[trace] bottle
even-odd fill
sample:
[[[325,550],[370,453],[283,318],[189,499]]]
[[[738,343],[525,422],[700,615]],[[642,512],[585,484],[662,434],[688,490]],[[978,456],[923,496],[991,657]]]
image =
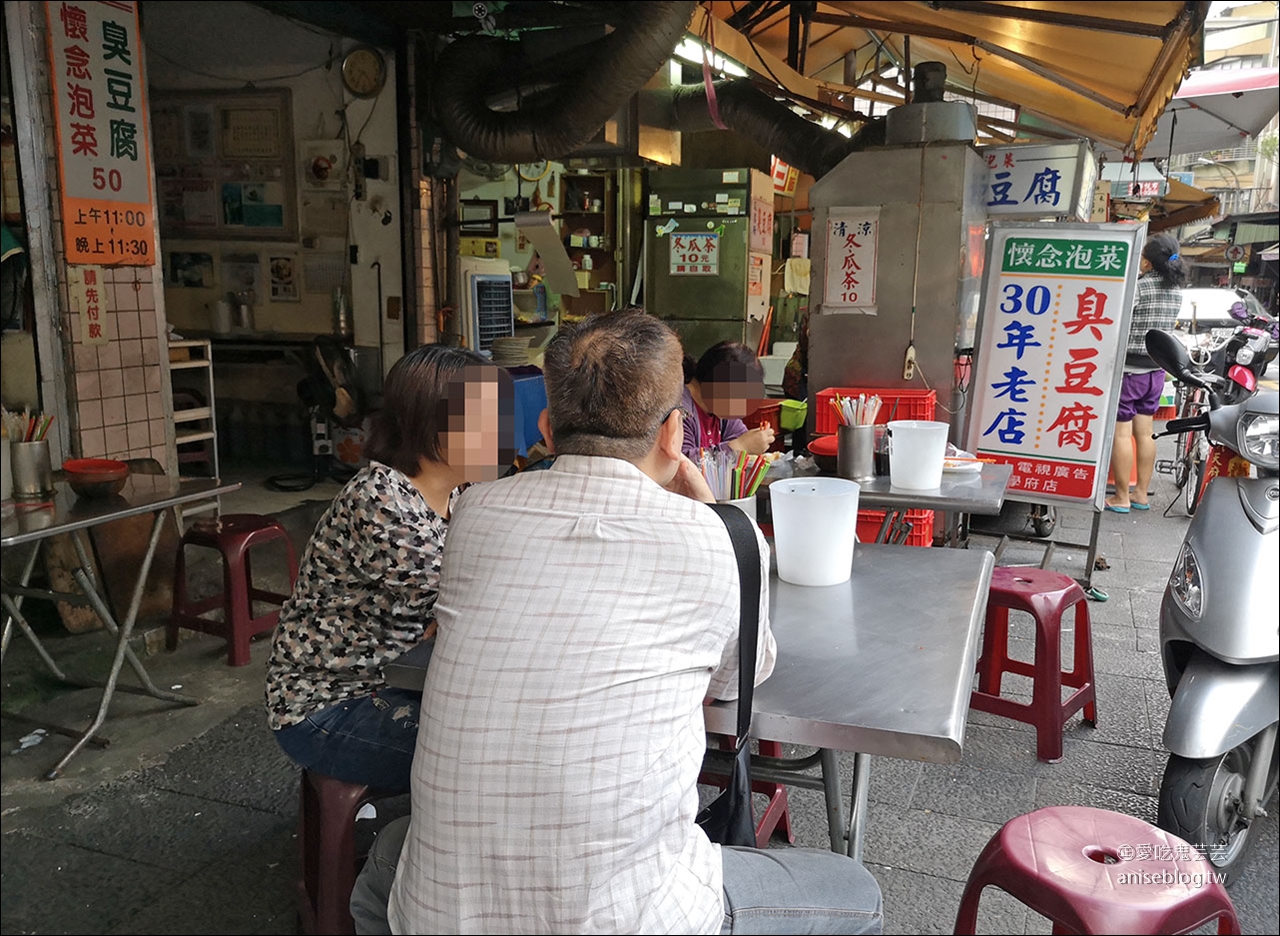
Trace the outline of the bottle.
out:
[[[332,299],[334,322],[334,332],[341,337],[351,337],[351,319],[349,306],[345,292],[341,287],[334,287]]]
[[[545,321],[548,314],[548,306],[547,291],[545,286],[539,278],[533,287],[535,296],[536,306],[536,315],[540,321]]]

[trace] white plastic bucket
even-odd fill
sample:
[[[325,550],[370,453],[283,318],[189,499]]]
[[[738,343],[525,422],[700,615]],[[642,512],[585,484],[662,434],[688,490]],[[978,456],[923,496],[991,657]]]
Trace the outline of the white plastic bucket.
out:
[[[932,490],[941,487],[949,424],[935,421],[906,420],[889,422],[890,475],[892,487],[910,490]]]
[[[854,482],[837,478],[816,477],[776,480],[770,487],[778,575],[785,582],[804,586],[828,586],[841,584],[850,578],[854,551],[860,486]]]

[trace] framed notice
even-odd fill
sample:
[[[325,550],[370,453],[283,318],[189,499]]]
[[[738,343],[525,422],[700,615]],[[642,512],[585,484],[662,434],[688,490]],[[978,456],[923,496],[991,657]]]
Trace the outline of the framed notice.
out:
[[[719,235],[715,233],[677,234],[673,233],[669,238],[669,276],[719,276],[719,254],[720,248]]]
[[[828,215],[826,239],[825,286],[823,310],[855,310],[873,313],[876,302],[876,274],[878,250],[879,207],[864,208],[831,208]]]
[[[220,91],[161,92],[154,95],[152,105],[156,142],[156,169],[161,232],[168,237],[201,239],[294,241],[298,238],[297,166],[294,161],[290,90],[283,89],[226,92]]]
[[[142,46],[136,2],[46,2],[56,130],[65,256],[70,264],[151,266],[155,261],[155,213],[148,125],[148,105],[142,65]]]
[[[1014,466],[1007,496],[1015,500],[1103,508],[1112,435],[1145,225],[994,223],[990,235],[977,342],[968,437],[970,450],[982,458]]]

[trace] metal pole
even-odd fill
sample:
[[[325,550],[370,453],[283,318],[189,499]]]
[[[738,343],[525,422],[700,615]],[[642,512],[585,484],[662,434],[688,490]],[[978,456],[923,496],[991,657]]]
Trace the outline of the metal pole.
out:
[[[848,830],[848,856],[860,862],[862,858],[869,798],[870,754],[854,753],[854,772],[852,786],[851,807]]]
[[[827,809],[830,847],[833,852],[842,853],[846,852],[845,827],[840,785],[838,755],[833,749],[820,749],[823,788]]]

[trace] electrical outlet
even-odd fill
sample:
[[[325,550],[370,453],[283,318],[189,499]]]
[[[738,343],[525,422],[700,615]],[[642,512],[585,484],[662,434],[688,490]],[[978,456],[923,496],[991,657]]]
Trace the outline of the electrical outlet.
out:
[[[905,354],[903,374],[903,379],[908,381],[913,379],[915,375],[916,365],[916,352],[913,344],[909,344]]]
[[[365,172],[365,148],[363,144],[357,142],[351,146],[351,161],[353,172],[353,194],[355,200],[362,201],[366,198],[367,190]]]

